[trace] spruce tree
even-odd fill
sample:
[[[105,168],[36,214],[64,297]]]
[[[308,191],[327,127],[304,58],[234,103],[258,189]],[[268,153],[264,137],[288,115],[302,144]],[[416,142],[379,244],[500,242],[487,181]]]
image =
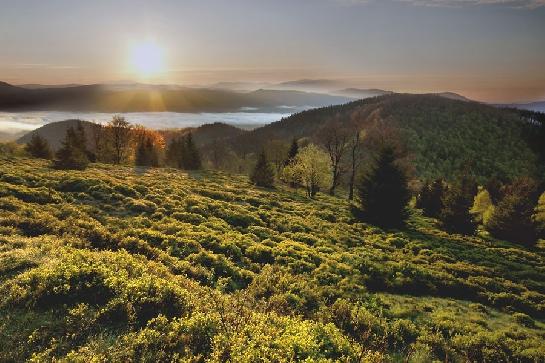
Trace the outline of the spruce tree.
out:
[[[473,205],[475,197],[477,193],[477,186],[475,182],[471,177],[464,175],[452,186],[449,188],[442,199],[443,207],[439,216],[444,229],[450,232],[470,235],[475,233],[476,228],[476,224],[470,211]]]
[[[50,148],[49,143],[44,138],[37,134],[33,134],[30,141],[26,144],[25,149],[30,155],[36,158],[48,159],[52,159],[52,152]]]
[[[148,137],[145,137],[138,143],[135,155],[135,164],[141,166],[148,166],[157,167],[159,162],[157,150],[154,144],[152,139]]]
[[[431,184],[427,181],[417,198],[417,202],[416,207],[422,209],[425,216],[436,218],[438,217],[443,207],[443,203],[442,199],[445,192],[445,187],[444,183],[442,179],[435,179]]]
[[[182,169],[183,165],[182,164],[182,156],[184,152],[183,148],[184,148],[183,137],[174,137],[170,142],[167,148],[166,155],[167,161],[170,165],[179,169]]]
[[[274,186],[274,170],[272,165],[268,161],[264,150],[263,149],[259,155],[258,160],[250,177],[251,182],[257,186],[270,188]]]
[[[299,151],[299,148],[297,139],[294,138],[291,145],[286,159],[284,162],[284,166],[286,166],[295,160],[295,158],[297,155]]]
[[[537,238],[537,227],[532,217],[539,198],[538,182],[525,176],[517,179],[506,188],[504,195],[495,208],[488,222],[485,227],[490,233],[494,237],[525,245],[533,245]]]
[[[497,204],[500,200],[502,198],[503,182],[497,177],[493,177],[489,179],[485,185],[485,188],[488,192],[490,197],[493,204]]]
[[[193,140],[191,132],[185,137],[185,141],[183,143],[182,159],[183,169],[190,170],[196,170],[201,168],[201,161],[199,152]]]
[[[56,154],[56,158],[54,162],[54,167],[60,169],[73,169],[82,170],[86,168],[89,162],[85,148],[84,140],[84,134],[82,134],[82,130],[75,130],[72,126],[67,129],[66,135],[61,147]]]
[[[408,216],[407,209],[407,205],[410,199],[410,192],[408,186],[408,178],[405,172],[396,162],[396,156],[394,148],[389,146],[385,146],[380,150],[374,166],[360,181],[358,187],[358,191],[360,203],[360,208],[359,213],[364,220],[382,226],[398,226],[402,225]]]

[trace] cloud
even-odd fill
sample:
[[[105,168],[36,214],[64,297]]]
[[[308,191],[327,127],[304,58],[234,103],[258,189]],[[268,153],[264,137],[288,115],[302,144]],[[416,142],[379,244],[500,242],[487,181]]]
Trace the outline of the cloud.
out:
[[[391,1],[407,3],[417,6],[444,7],[456,7],[479,6],[500,6],[519,9],[535,9],[541,7],[545,7],[545,0],[393,0]],[[356,5],[379,1],[380,0],[336,0],[342,3]]]

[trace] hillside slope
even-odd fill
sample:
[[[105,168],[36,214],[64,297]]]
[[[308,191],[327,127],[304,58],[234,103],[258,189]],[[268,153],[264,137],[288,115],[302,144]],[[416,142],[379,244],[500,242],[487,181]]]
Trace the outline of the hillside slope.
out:
[[[166,145],[171,140],[173,136],[183,133],[191,132],[194,137],[195,141],[198,146],[203,146],[212,142],[222,140],[239,136],[245,133],[246,131],[230,125],[217,122],[219,123],[207,124],[193,128],[178,129],[158,130],[164,137]],[[47,140],[53,150],[59,149],[69,127],[75,127],[81,122],[87,135],[88,148],[93,151],[92,138],[92,123],[87,121],[79,120],[65,120],[63,121],[53,122],[45,125],[25,134],[17,139],[18,143],[23,144],[28,143],[31,139],[33,135],[37,134]]]
[[[345,200],[321,195],[312,202],[291,189],[263,190],[251,186],[246,177],[206,172],[188,174],[168,169],[148,169],[95,164],[85,171],[60,171],[50,169],[45,161],[2,158],[0,166],[0,361],[49,360],[64,359],[72,361],[225,361],[250,362],[261,361],[392,361],[541,361],[545,355],[545,252],[485,238],[450,235],[437,229],[436,222],[414,212],[407,229],[386,231],[353,220]]]
[[[351,127],[356,126],[366,129],[385,126],[397,129],[406,140],[414,156],[418,176],[422,178],[441,177],[452,178],[465,163],[472,162],[474,172],[479,179],[485,179],[495,175],[507,177],[534,173],[540,167],[536,153],[529,145],[524,135],[528,123],[512,110],[500,109],[480,103],[449,99],[438,95],[425,95],[393,94],[357,101],[346,104],[305,111],[247,133],[232,140],[232,147],[241,152],[256,152],[267,140],[278,139],[289,141],[293,138],[314,138],[324,126],[333,123],[339,127]]]

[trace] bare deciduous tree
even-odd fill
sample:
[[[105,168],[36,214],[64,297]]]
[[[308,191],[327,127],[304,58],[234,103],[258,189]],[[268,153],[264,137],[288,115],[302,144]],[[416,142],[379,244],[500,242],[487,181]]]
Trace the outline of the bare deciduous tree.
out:
[[[346,165],[343,164],[343,159],[350,142],[350,135],[347,129],[343,128],[338,120],[336,120],[325,127],[319,132],[318,137],[322,144],[325,148],[329,156],[332,175],[332,183],[329,192],[330,195],[334,195],[336,189],[340,183],[341,177],[346,172]]]
[[[130,146],[131,138],[131,130],[132,128],[129,122],[126,121],[124,117],[118,115],[114,115],[112,119],[107,126],[110,133],[112,147],[114,152],[114,164],[121,164],[124,160],[127,154],[128,150]]]

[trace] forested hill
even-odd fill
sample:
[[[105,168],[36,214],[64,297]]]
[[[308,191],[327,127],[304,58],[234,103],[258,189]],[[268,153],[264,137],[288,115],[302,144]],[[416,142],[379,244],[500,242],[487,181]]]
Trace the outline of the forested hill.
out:
[[[361,128],[369,130],[375,128],[392,128],[405,140],[414,156],[417,172],[420,177],[453,177],[463,165],[470,164],[477,177],[486,178],[497,175],[507,177],[536,173],[539,168],[537,147],[532,147],[531,138],[537,135],[539,126],[529,122],[516,110],[500,109],[475,102],[469,102],[431,95],[393,94],[356,101],[342,105],[320,108],[302,112],[237,137],[232,140],[231,144],[234,149],[242,153],[256,152],[269,140],[278,139],[288,141],[294,138],[315,138],[321,129],[332,124],[340,128]]]

